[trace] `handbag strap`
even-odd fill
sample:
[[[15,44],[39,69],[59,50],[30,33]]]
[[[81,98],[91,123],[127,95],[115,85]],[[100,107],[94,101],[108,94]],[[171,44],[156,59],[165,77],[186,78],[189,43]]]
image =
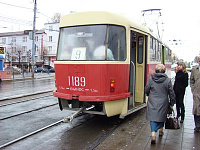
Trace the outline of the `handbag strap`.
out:
[[[172,106],[172,114],[167,114],[168,117],[171,117],[169,116],[175,117],[176,115],[175,116],[175,112]]]
[[[172,116],[175,117],[176,115],[174,109],[172,111]]]

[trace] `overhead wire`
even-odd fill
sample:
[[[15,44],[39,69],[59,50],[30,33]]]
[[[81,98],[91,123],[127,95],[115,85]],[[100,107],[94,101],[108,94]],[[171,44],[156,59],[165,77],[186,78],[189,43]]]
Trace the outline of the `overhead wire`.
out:
[[[20,21],[20,24],[32,26],[32,22],[27,20],[20,19],[7,16],[3,15],[0,14],[0,21],[9,22],[18,24]]]
[[[16,5],[6,3],[2,2],[0,2],[0,4],[11,6],[25,9],[32,10],[34,9],[32,8],[30,8]]]
[[[33,11],[33,8],[30,8],[17,5],[10,4],[8,3],[0,2],[0,4],[1,4],[14,7],[19,8],[25,9]],[[52,18],[47,15],[37,10],[37,14],[38,13],[50,19]],[[5,22],[10,22],[12,21],[7,21],[3,20]],[[11,18],[10,16],[9,20]],[[1,15],[0,17],[2,17]],[[4,17],[5,17],[5,16],[4,15]],[[13,23],[14,22],[12,22],[12,23]],[[32,23],[31,22],[31,24],[32,24]]]

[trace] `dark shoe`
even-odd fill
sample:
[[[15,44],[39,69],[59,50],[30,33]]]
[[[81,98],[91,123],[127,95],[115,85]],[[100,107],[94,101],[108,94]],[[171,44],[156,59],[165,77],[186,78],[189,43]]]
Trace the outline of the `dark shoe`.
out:
[[[180,123],[183,123],[184,121],[185,120],[181,120]]]
[[[156,138],[157,137],[153,136],[151,138],[151,144],[156,144]]]
[[[199,132],[200,131],[200,127],[195,127],[194,130],[195,132]]]
[[[159,136],[163,136],[164,134],[164,132],[163,131],[159,131]]]

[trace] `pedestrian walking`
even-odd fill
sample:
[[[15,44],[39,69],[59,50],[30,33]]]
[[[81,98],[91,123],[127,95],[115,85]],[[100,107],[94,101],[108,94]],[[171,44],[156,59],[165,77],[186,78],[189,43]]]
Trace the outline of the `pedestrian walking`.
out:
[[[199,55],[198,60],[199,65],[196,66],[192,68],[190,79],[190,84],[193,95],[193,111],[195,126],[194,130],[196,131],[194,132],[199,132],[200,130],[200,57]]]
[[[161,136],[165,133],[163,131],[164,123],[166,120],[169,107],[173,108],[175,96],[173,89],[171,81],[167,76],[165,73],[165,66],[162,64],[158,64],[157,66],[156,64],[155,72],[149,79],[147,84],[145,88],[145,92],[147,95],[148,96],[147,109],[146,119],[150,121],[151,133],[151,143],[154,144],[156,143],[156,133],[159,129],[159,136]]]
[[[180,123],[183,123],[185,116],[185,111],[184,100],[185,90],[188,85],[188,74],[186,70],[186,66],[184,62],[179,62],[177,67],[177,71],[176,73],[174,87],[173,87],[175,94],[176,103],[177,117],[178,119],[181,115],[181,119]]]

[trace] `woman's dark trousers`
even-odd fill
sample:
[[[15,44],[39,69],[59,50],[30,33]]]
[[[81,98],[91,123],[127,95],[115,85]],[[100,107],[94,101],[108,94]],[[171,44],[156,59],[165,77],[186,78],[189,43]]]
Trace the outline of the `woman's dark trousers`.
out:
[[[185,114],[185,109],[183,99],[184,101],[184,94],[186,93],[176,93],[176,105],[177,113],[177,117],[178,119],[181,115],[181,120],[184,120]]]

